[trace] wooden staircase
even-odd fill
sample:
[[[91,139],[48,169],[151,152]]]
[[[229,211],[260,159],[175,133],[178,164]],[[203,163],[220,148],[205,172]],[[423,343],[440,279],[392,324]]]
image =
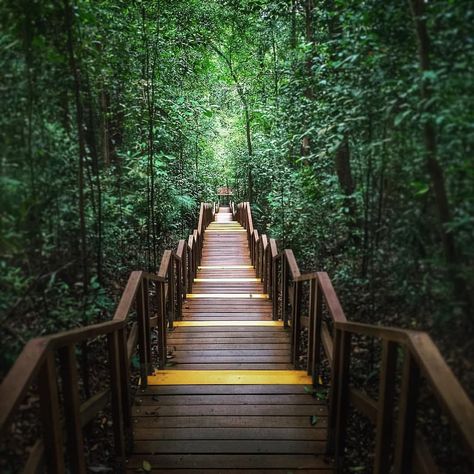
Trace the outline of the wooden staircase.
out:
[[[201,263],[194,279],[193,289],[184,302],[182,320],[174,322],[174,329],[168,336],[168,367],[148,377],[148,388],[140,390],[133,409],[134,447],[126,468],[133,472],[149,464],[155,473],[176,472],[290,472],[303,469],[307,472],[332,472],[331,464],[324,459],[327,436],[327,404],[311,397],[312,379],[305,372],[295,370],[291,361],[291,332],[281,321],[273,321],[271,303],[251,263],[246,230],[233,219],[229,208],[221,208],[205,232]]]
[[[67,473],[106,472],[90,470],[93,449],[112,450],[108,439],[98,448],[87,427],[98,420],[109,420],[113,433],[113,457],[105,468],[112,472],[200,473],[267,472],[344,472],[350,410],[369,421],[375,434],[372,471],[377,474],[440,473],[421,428],[431,415],[418,416],[420,395],[431,394],[435,407],[443,413],[458,441],[450,441],[468,462],[474,460],[474,406],[427,333],[348,321],[327,272],[301,273],[292,250],[279,248],[276,241],[255,230],[249,202],[218,210],[216,205],[201,203],[197,228],[173,250],[165,250],[157,273],[132,271],[112,320],[30,340],[0,386],[0,433],[3,445],[0,461],[0,471],[8,464],[8,472],[60,474]],[[353,366],[364,367],[357,338],[372,342],[371,356],[377,370],[378,387],[356,386]],[[100,347],[106,358],[99,365],[102,371],[88,391],[83,389],[91,364],[84,364],[83,351],[90,343]],[[25,419],[38,419],[39,436],[32,429],[25,433],[25,448],[11,443]],[[456,458],[450,472],[473,472]],[[321,374],[328,384],[322,388]]]

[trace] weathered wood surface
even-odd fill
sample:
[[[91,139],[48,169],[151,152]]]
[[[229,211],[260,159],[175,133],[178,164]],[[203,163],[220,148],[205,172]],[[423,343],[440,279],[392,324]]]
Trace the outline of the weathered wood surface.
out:
[[[160,385],[154,385],[150,376],[148,387],[138,392],[133,409],[134,454],[126,465],[130,472],[137,472],[146,460],[155,473],[174,472],[238,472],[255,473],[270,470],[274,472],[332,472],[331,466],[324,458],[328,424],[326,404],[313,398],[301,383],[290,385],[225,385]],[[180,371],[186,378],[185,371],[233,371],[246,370],[256,375],[257,371],[294,370],[291,360],[291,332],[272,320],[272,302],[263,296],[264,288],[251,263],[246,231],[233,220],[228,208],[221,208],[214,221],[205,232],[201,263],[192,287],[192,294],[183,304],[183,322],[193,322],[193,326],[176,325],[167,337],[168,361],[165,371]],[[218,326],[224,321],[231,326]]]

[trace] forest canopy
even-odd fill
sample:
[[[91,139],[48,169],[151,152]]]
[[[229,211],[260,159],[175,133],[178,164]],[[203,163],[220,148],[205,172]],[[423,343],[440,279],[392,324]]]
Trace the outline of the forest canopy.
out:
[[[304,270],[325,270],[333,277],[347,313],[355,320],[431,330],[448,358],[455,358],[460,376],[472,360],[474,256],[474,208],[473,5],[470,1],[288,0],[182,0],[176,1],[4,0],[0,8],[1,90],[0,141],[1,275],[0,315],[3,345],[0,372],[4,375],[28,338],[109,318],[128,273],[135,268],[156,271],[163,251],[194,228],[200,201],[215,201],[218,186],[231,186],[236,202],[251,201],[258,228],[279,240],[281,248],[292,248]]]

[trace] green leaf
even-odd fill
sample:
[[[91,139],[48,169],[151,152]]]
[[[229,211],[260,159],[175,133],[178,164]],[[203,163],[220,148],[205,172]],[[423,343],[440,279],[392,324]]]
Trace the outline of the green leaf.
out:
[[[411,110],[407,110],[403,112],[398,114],[395,118],[394,121],[394,125],[397,127],[408,117],[411,112]]]
[[[145,459],[142,463],[142,467],[145,472],[151,472],[152,468],[151,463],[146,460]]]
[[[310,418],[310,423],[313,427],[314,426],[318,423],[318,417],[316,415],[312,415]]]

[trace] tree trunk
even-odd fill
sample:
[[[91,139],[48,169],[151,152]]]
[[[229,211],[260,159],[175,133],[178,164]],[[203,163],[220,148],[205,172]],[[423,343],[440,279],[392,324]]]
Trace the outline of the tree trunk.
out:
[[[73,29],[73,13],[68,0],[64,0],[66,26],[67,34],[67,45],[69,64],[74,81],[74,88],[76,111],[77,132],[78,136],[79,152],[78,183],[78,208],[79,212],[80,242],[80,253],[82,268],[83,292],[87,293],[88,283],[87,250],[86,233],[85,210],[84,181],[84,169],[86,157],[86,151],[84,125],[84,116],[81,95],[81,77],[74,50]]]
[[[426,153],[426,165],[431,181],[435,197],[437,211],[440,223],[440,228],[446,261],[451,277],[454,281],[457,296],[465,301],[469,300],[465,280],[456,273],[456,265],[460,264],[453,233],[449,232],[446,226],[451,220],[451,213],[446,188],[443,170],[438,160],[437,153],[437,135],[435,125],[430,117],[424,124],[423,131]],[[423,0],[409,0],[412,15],[417,37],[420,68],[422,73],[432,70],[430,57],[431,51],[430,39],[426,23],[424,4]],[[422,99],[426,105],[432,97],[432,88],[426,79],[422,77],[421,94]],[[433,115],[432,104],[426,113]]]
[[[306,106],[305,108],[306,112],[305,114],[304,125],[306,129],[309,129],[311,125],[311,112],[312,106],[311,104],[314,99],[314,89],[312,83],[313,75],[312,68],[314,56],[314,49],[315,43],[313,22],[314,16],[313,14],[314,6],[313,0],[306,0],[304,5],[305,9],[305,36],[306,42],[311,44],[311,50],[306,61],[306,75],[307,85],[305,91]],[[305,135],[302,141],[301,152],[302,156],[309,156],[311,152],[311,138],[309,135]]]
[[[248,157],[249,157],[247,169],[248,180],[247,198],[249,202],[252,202],[253,196],[253,180],[252,167],[253,147],[251,133],[251,119],[249,107],[245,93],[235,72],[230,58],[227,56],[215,46],[211,45],[211,48],[224,60],[227,65],[232,78],[236,86],[237,92],[241,101],[244,112],[245,125],[246,139],[248,151]]]

